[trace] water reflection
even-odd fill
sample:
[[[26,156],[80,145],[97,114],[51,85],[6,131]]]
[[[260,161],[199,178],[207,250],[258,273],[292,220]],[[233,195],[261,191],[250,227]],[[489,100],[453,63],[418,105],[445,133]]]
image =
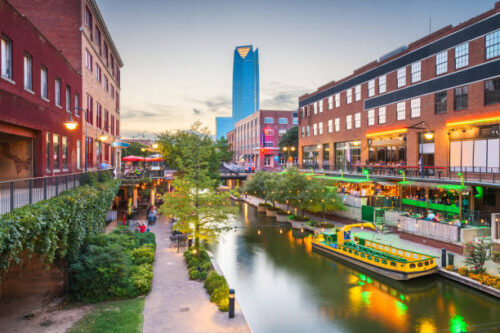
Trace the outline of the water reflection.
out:
[[[237,297],[254,332],[418,332],[458,332],[468,325],[497,321],[500,313],[499,301],[438,277],[430,277],[404,282],[389,280],[345,263],[323,257],[312,250],[310,235],[259,216],[254,208],[242,204],[241,216],[235,221],[241,228],[225,235],[214,251],[218,262],[232,287],[236,289]]]

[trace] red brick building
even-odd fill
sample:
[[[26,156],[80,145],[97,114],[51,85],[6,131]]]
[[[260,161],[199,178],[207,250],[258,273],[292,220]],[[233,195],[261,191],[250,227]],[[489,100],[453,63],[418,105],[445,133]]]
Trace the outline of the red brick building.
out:
[[[80,109],[73,109],[77,117],[85,116],[86,120],[83,130],[83,136],[87,130],[87,137],[82,139],[87,143],[86,151],[89,170],[96,167],[102,162],[119,166],[119,150],[115,150],[111,145],[114,141],[118,140],[120,135],[120,69],[123,65],[122,61],[95,0],[54,0],[50,1],[36,0],[11,0],[12,4],[22,13],[33,22],[38,29],[42,32],[69,61],[74,68],[82,75],[82,93],[79,108],[83,108],[85,112]]]
[[[286,162],[287,156],[280,151],[279,144],[282,135],[289,129],[298,125],[297,111],[273,110],[259,110],[247,117],[237,122],[234,129],[227,134],[228,142],[234,152],[234,162],[246,167],[255,167],[256,170],[276,170],[281,168]]]
[[[500,2],[495,8],[456,26],[448,26],[408,45],[400,48],[358,69],[351,75],[336,82],[331,82],[299,98],[300,129],[299,134],[299,159],[301,164],[332,168],[344,168],[354,164],[369,165],[373,164],[417,166],[421,160],[425,167],[444,167],[448,170],[479,171],[486,173],[499,173],[500,73]]]
[[[58,50],[28,19],[23,16],[7,1],[0,0],[0,172],[0,180],[6,180],[76,172],[82,167],[81,157],[82,137],[81,125],[74,131],[67,130],[63,124],[69,117],[69,112],[82,98],[82,77],[71,65]]]

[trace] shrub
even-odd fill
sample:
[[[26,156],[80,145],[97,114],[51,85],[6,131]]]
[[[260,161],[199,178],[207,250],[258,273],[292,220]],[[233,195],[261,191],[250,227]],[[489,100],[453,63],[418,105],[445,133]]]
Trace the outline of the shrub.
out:
[[[155,234],[150,232],[145,232],[147,233],[136,233],[136,238],[139,242],[139,246],[141,246],[145,244],[149,244],[152,246],[154,250],[156,249]]]
[[[229,289],[226,283],[225,285],[219,287],[214,290],[210,296],[210,301],[213,302],[217,303],[226,298],[228,298],[229,294]]]
[[[147,263],[138,266],[134,266],[131,277],[132,282],[135,288],[138,290],[139,294],[145,294],[150,292],[152,288],[153,268],[151,264]]]
[[[197,280],[199,277],[199,272],[197,268],[191,268],[189,271],[189,278],[192,280]]]
[[[154,260],[155,253],[150,244],[144,244],[144,245],[140,247],[133,250],[132,250],[131,254],[133,261],[135,265],[150,264],[152,264]]]
[[[304,222],[310,221],[309,218],[305,217],[298,216],[294,216],[291,218],[293,221]]]
[[[205,281],[204,286],[208,293],[212,294],[214,290],[218,288],[227,284],[225,278],[214,271],[211,271]]]
[[[469,271],[467,267],[460,267],[458,270],[458,275],[459,273],[462,277],[463,276],[467,277],[469,273]]]
[[[229,309],[229,299],[227,298],[223,298],[225,299],[221,299],[218,303],[217,301],[217,305],[220,311],[225,312],[227,312]]]
[[[465,261],[468,265],[472,267],[472,271],[475,273],[485,273],[485,267],[484,269],[485,262],[489,259],[488,252],[491,246],[488,242],[486,242],[484,238],[481,238],[479,242],[467,242],[465,245],[464,255],[467,257]]]
[[[271,207],[273,206],[269,203],[262,202],[258,204],[258,206],[265,207]]]

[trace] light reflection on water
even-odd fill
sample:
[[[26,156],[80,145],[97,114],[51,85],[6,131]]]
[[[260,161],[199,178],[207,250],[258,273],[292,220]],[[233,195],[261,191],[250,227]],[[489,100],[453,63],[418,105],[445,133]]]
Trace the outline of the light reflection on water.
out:
[[[465,326],[497,321],[500,316],[500,303],[491,297],[476,292],[439,277],[428,277],[406,282],[392,281],[337,260],[326,258],[312,251],[310,234],[291,229],[286,225],[279,225],[258,215],[255,208],[243,204],[240,215],[234,223],[240,227],[237,232],[232,231],[223,236],[218,246],[214,247],[214,254],[231,287],[236,289],[237,298],[254,333],[275,332],[417,332],[421,333],[458,332]]]

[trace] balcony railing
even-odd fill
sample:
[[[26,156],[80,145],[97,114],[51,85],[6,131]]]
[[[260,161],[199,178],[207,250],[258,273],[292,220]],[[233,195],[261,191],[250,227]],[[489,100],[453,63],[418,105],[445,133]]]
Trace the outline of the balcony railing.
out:
[[[40,177],[36,178],[20,179],[0,182],[0,215],[8,213],[15,209],[29,204],[33,204],[39,201],[48,199],[56,196],[63,191],[75,188],[80,186],[80,180],[86,172],[78,173]],[[89,171],[87,174],[103,172],[109,170],[100,170],[98,171]]]
[[[363,172],[367,170],[370,176],[387,178],[402,179],[404,174],[406,178],[416,178],[437,180],[446,181],[455,181],[459,182],[463,176],[464,182],[473,183],[496,184],[500,184],[500,168],[496,167],[453,167],[425,166],[421,167],[417,166],[389,165],[338,165],[311,163],[304,163],[298,167],[305,171],[309,170],[325,172],[327,174],[346,174],[364,176]]]

